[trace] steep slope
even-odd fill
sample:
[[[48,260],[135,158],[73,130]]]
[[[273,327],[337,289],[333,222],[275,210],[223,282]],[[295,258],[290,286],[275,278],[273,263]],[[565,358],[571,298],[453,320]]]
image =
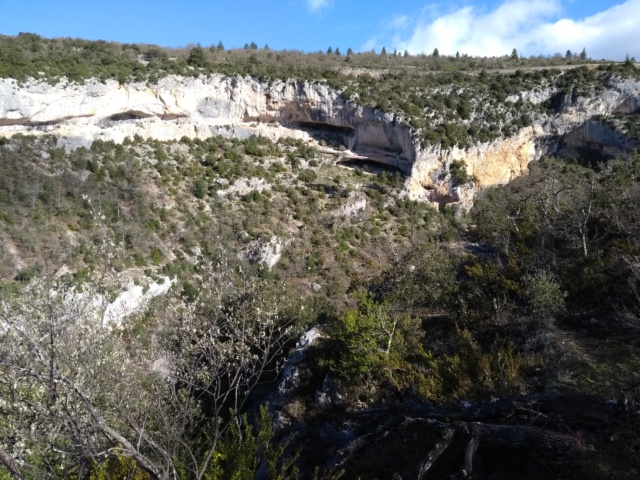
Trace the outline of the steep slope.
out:
[[[121,141],[126,137],[140,136],[162,140],[176,140],[182,137],[203,138],[219,135],[231,138],[247,138],[253,135],[262,135],[274,140],[284,137],[323,140],[346,147],[346,154],[397,167],[407,174],[407,189],[411,198],[427,200],[441,205],[459,202],[468,209],[472,203],[474,187],[457,185],[450,172],[452,161],[463,161],[468,174],[479,187],[502,184],[525,173],[528,163],[546,154],[573,153],[585,146],[613,154],[640,147],[640,143],[616,132],[606,123],[592,121],[592,117],[635,112],[640,108],[640,81],[632,79],[608,78],[605,87],[580,94],[577,89],[533,88],[510,96],[504,101],[516,113],[505,116],[505,123],[512,122],[518,111],[532,110],[529,126],[516,126],[514,133],[489,141],[445,147],[441,144],[425,144],[419,140],[421,132],[408,126],[407,115],[386,113],[351,102],[339,91],[317,82],[285,81],[264,82],[248,77],[212,75],[193,77],[168,76],[154,84],[140,83],[121,84],[113,80],[102,81],[90,80],[80,84],[63,81],[55,85],[33,80],[20,84],[10,79],[0,80],[0,135],[9,136],[17,132],[48,133],[60,136],[62,144],[68,147],[87,145],[94,139]],[[471,121],[487,124],[491,107],[477,106]],[[459,122],[462,129],[470,122]],[[475,102],[481,104],[483,99],[478,97]]]

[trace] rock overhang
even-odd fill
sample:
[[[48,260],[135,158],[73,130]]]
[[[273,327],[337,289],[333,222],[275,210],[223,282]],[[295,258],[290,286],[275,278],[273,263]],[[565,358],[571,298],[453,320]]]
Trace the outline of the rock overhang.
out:
[[[588,123],[594,115],[637,112],[640,107],[640,81],[621,80],[605,90],[586,98],[551,90],[535,93],[536,104],[557,98],[555,113],[537,113],[532,126],[521,128],[516,135],[469,147],[443,149],[437,145],[422,147],[415,134],[398,116],[355,104],[325,84],[291,80],[266,83],[249,77],[212,75],[196,77],[168,76],[151,85],[146,83],[120,84],[112,79],[104,82],[89,79],[82,84],[71,84],[65,80],[53,86],[34,79],[18,86],[12,79],[0,79],[0,135],[7,136],[17,132],[38,134],[47,133],[70,139],[65,145],[75,146],[97,139],[120,141],[137,134],[161,140],[179,140],[182,136],[204,138],[215,135],[242,138],[261,134],[273,140],[283,137],[324,140],[340,144],[361,158],[399,168],[407,175],[407,189],[410,197],[440,203],[443,198],[452,203],[469,201],[474,195],[465,195],[465,200],[459,199],[448,168],[455,159],[465,161],[469,175],[475,176],[477,188],[506,182],[526,172],[528,163],[546,154],[558,154],[564,136],[575,142],[592,140],[592,133],[600,131],[598,141],[602,145],[603,131]],[[609,134],[607,147],[627,149],[637,144]],[[529,97],[528,92],[522,92],[517,98]],[[442,192],[432,199],[435,192]]]

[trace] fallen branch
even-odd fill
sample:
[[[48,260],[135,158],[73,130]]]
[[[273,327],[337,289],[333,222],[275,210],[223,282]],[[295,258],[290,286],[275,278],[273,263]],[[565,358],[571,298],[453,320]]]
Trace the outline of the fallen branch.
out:
[[[584,446],[577,436],[567,432],[554,430],[548,426],[559,419],[565,424],[569,421],[592,426],[607,422],[620,410],[617,402],[594,396],[573,394],[544,395],[538,394],[514,399],[494,400],[485,402],[450,405],[419,404],[401,408],[386,408],[351,413],[352,416],[373,418],[383,416],[389,420],[374,432],[360,436],[340,451],[334,466],[343,466],[358,452],[386,438],[395,431],[402,431],[411,425],[417,423],[440,432],[442,439],[435,444],[417,467],[417,480],[423,480],[440,457],[452,444],[457,435],[466,442],[462,464],[463,474],[470,475],[473,469],[475,454],[481,445],[534,450],[566,456],[580,452]]]

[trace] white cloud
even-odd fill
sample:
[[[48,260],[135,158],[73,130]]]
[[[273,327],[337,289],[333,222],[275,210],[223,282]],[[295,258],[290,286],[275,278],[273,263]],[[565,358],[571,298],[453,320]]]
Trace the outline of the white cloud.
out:
[[[495,56],[508,55],[515,47],[521,54],[530,55],[564,53],[568,49],[578,53],[584,46],[591,58],[623,59],[626,54],[640,58],[640,0],[630,0],[583,19],[562,18],[562,5],[560,0],[540,0],[536,1],[508,0],[492,11],[482,11],[472,6],[463,7],[449,13],[437,15],[432,9],[425,10],[408,35],[394,44],[401,51],[406,49],[413,53],[430,52],[437,47],[442,54],[453,54],[457,52],[480,56]]]
[[[364,52],[368,52],[369,51],[374,50],[377,48],[378,44],[377,37],[376,39],[375,37],[368,40],[361,46],[360,51]]]
[[[407,15],[398,15],[392,19],[389,23],[389,27],[393,29],[401,29],[405,28],[408,24],[409,20]]]
[[[333,0],[307,0],[307,4],[310,10],[314,11],[318,11],[327,8],[332,4]]]

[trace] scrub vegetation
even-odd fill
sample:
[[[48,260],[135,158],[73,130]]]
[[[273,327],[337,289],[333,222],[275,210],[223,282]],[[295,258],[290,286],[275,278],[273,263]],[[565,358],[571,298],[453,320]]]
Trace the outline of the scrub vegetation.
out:
[[[482,190],[469,213],[408,200],[401,171],[377,165],[338,163],[341,151],[295,139],[189,139],[166,142],[133,137],[120,144],[102,141],[66,152],[54,136],[15,135],[0,139],[0,478],[43,479],[243,479],[536,478],[635,479],[640,471],[640,375],[640,156],[636,151],[602,161],[546,157],[530,164],[527,174],[506,185]],[[222,45],[175,50],[24,35],[0,38],[0,75],[22,82],[40,79],[154,81],[165,75],[235,74],[323,81],[342,89],[353,101],[399,114],[426,144],[450,149],[509,135],[558,105],[517,100],[518,92],[551,89],[587,97],[617,77],[638,75],[633,64],[523,71],[516,68],[584,62],[588,59],[480,59],[465,57],[279,52],[254,47],[227,52]],[[122,290],[175,280],[168,293],[115,322],[104,313]],[[637,130],[637,113],[605,119],[630,136]],[[455,185],[473,182],[463,162],[453,162],[449,172]],[[490,110],[496,116],[481,125],[473,127]],[[490,71],[513,66],[512,74]]]

